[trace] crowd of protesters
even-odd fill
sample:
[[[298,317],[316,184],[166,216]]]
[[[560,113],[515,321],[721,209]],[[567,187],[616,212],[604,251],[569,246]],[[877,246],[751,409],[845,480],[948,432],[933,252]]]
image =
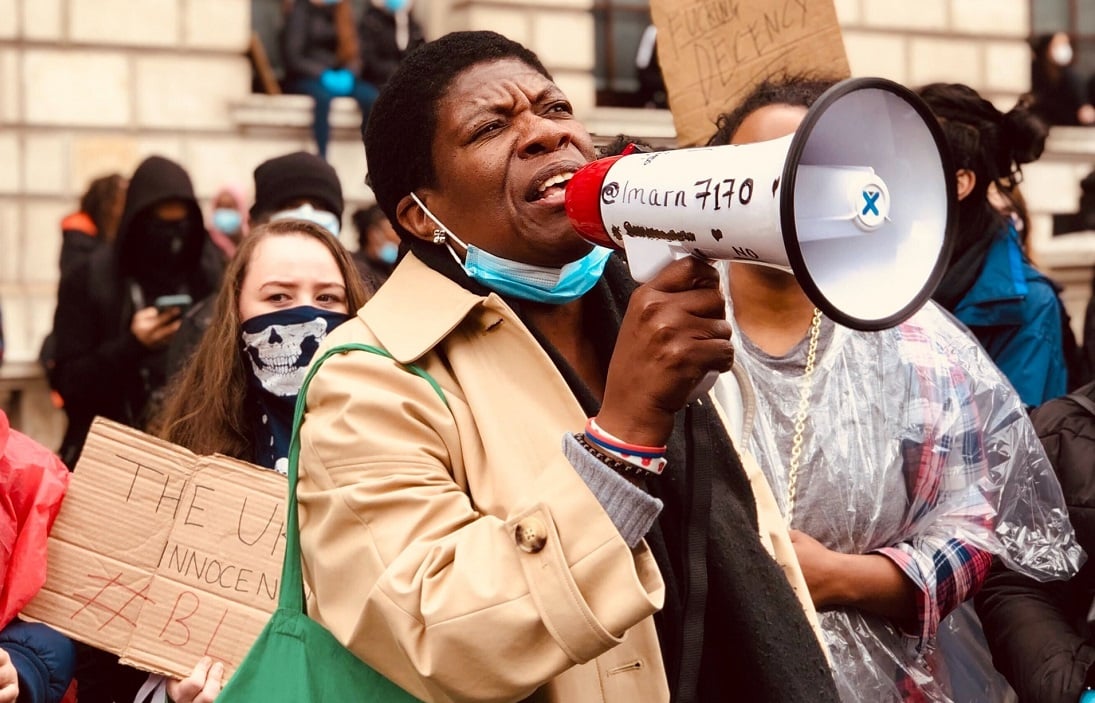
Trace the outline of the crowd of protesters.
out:
[[[369,666],[421,701],[979,701],[1006,694],[1024,702],[1077,701],[1095,684],[1095,566],[1083,560],[1095,544],[1095,386],[1069,357],[1072,337],[1056,285],[1027,255],[1020,168],[1040,157],[1048,128],[1043,103],[1027,99],[1002,112],[967,85],[936,83],[915,90],[937,117],[953,160],[958,215],[955,248],[933,300],[893,329],[867,333],[846,328],[817,311],[793,276],[776,269],[686,257],[637,285],[620,255],[578,237],[562,207],[568,178],[602,154],[535,53],[493,31],[458,32],[424,43],[405,2],[375,2],[355,21],[346,2],[295,1],[285,39],[291,86],[314,97],[316,153],[292,152],[253,165],[251,184],[221,186],[203,209],[184,163],[150,155],[130,173],[99,177],[63,223],[58,306],[40,361],[69,423],[61,447],[46,448],[0,425],[0,701],[122,702],[158,687],[175,703],[209,703],[222,690],[224,667],[205,658],[182,680],[153,676],[17,615],[45,578],[43,560],[12,559],[43,543],[94,418],[104,416],[203,454],[219,453],[286,474],[298,395],[306,410],[300,436],[300,537],[310,616]],[[836,78],[822,74],[771,77],[720,114],[709,145],[747,144],[789,135]],[[377,202],[350,214],[359,244],[352,254],[340,238],[346,207],[338,174],[324,159],[330,98],[350,94],[361,103],[368,182]],[[303,377],[323,351],[348,343],[382,353],[349,352],[325,360],[303,394]],[[712,393],[696,400],[692,390],[709,373],[720,374]],[[357,28],[384,31],[391,42],[367,42]],[[987,642],[991,665],[967,648]]]

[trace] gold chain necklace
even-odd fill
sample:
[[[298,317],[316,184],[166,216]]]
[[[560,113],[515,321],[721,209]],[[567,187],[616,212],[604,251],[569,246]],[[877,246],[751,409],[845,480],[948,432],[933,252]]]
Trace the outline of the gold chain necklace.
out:
[[[802,452],[803,434],[809,406],[812,378],[815,367],[817,347],[820,333],[821,311],[814,307],[807,352],[806,364],[800,387],[800,393],[790,454],[787,494],[785,517],[787,525],[791,525],[796,500],[798,472]]]

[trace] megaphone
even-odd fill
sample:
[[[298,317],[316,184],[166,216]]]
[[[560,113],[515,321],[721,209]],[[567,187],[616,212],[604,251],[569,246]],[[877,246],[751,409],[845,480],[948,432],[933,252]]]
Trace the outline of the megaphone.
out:
[[[856,78],[837,83],[818,98],[794,134],[766,142],[625,155],[593,161],[575,173],[565,192],[566,210],[575,229],[593,244],[625,249],[632,277],[643,283],[672,261],[688,255],[769,265],[790,271],[816,307],[837,323],[859,330],[878,330],[898,325],[920,308],[933,293],[949,260],[956,220],[955,175],[942,130],[928,106],[908,88],[881,78]]]

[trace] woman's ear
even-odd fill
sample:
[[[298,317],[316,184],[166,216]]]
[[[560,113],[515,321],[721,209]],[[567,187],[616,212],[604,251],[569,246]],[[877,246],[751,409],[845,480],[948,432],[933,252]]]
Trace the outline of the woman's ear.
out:
[[[399,223],[404,229],[420,239],[432,242],[434,237],[433,232],[437,226],[426,214],[422,207],[418,204],[412,196],[408,194],[401,199],[397,205],[396,216]]]
[[[973,190],[976,185],[976,176],[973,171],[966,169],[959,169],[956,174],[957,192],[957,198],[960,202],[967,197]]]

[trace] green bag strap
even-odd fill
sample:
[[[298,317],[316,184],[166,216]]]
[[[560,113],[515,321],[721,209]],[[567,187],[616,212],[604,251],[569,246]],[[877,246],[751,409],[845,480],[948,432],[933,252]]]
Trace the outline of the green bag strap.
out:
[[[296,494],[300,448],[300,430],[305,410],[307,388],[322,364],[333,355],[346,353],[350,351],[363,351],[393,359],[391,354],[382,348],[362,343],[347,343],[328,350],[311,366],[304,380],[295,405],[291,441],[288,462],[288,497],[286,542],[282,570],[278,608],[305,613],[302,566],[300,555],[299,522]],[[399,365],[426,380],[447,406],[447,400],[442,389],[435,379],[417,365]]]

